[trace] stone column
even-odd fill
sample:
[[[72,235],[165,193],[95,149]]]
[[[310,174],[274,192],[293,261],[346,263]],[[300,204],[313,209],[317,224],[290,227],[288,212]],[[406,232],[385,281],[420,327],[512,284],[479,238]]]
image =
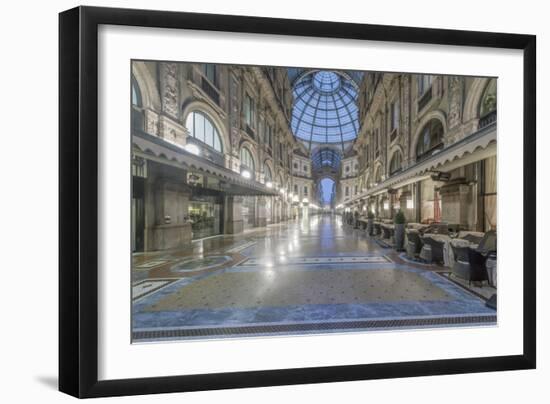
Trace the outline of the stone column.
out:
[[[278,198],[276,197],[270,197],[272,198],[271,201],[272,212],[270,213],[271,215],[271,223],[274,224],[279,222],[278,213],[279,205]]]
[[[255,226],[258,227],[265,227],[267,224],[267,217],[268,211],[267,213],[266,206],[267,202],[264,196],[260,196],[258,197],[257,198],[257,213]]]
[[[224,210],[225,214],[224,221],[224,228],[226,234],[232,234],[241,233],[243,230],[242,207],[242,197],[238,196],[226,196],[224,202]]]

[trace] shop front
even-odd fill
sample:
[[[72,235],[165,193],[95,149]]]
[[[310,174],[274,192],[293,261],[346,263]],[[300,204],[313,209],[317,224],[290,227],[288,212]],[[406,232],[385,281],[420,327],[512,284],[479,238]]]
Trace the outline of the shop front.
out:
[[[256,197],[252,196],[247,196],[242,198],[242,210],[243,230],[251,229],[251,228],[255,227],[256,217]]]
[[[192,194],[189,201],[188,212],[189,219],[192,227],[193,239],[198,239],[223,234],[222,222],[223,224],[223,199],[221,193],[215,195],[216,191],[202,190],[195,189]]]

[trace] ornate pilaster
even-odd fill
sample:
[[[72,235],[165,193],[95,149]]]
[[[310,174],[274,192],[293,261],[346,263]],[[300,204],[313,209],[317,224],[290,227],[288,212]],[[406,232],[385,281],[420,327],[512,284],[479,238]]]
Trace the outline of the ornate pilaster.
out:
[[[160,83],[162,111],[173,118],[177,119],[179,110],[178,105],[178,90],[177,67],[177,63],[160,63]]]
[[[459,76],[451,76],[448,78],[449,82],[449,104],[448,125],[448,129],[451,130],[461,124],[462,118],[463,90],[463,78]]]

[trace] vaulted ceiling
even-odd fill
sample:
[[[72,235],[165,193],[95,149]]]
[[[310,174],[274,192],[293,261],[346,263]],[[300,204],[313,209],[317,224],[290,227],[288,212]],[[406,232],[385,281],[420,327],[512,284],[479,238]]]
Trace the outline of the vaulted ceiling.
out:
[[[309,151],[317,144],[327,144],[338,145],[344,153],[345,147],[356,138],[359,131],[358,108],[357,100],[358,90],[358,83],[362,77],[362,72],[330,70],[288,68],[288,73],[293,89],[293,102],[291,126],[294,135],[305,144]]]

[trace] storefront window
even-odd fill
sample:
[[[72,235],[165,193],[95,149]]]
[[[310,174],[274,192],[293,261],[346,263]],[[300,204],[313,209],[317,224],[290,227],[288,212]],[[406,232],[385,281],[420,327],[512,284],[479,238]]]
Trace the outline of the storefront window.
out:
[[[251,196],[243,197],[242,204],[242,210],[243,228],[246,229],[253,228],[255,225],[255,197]]]
[[[220,234],[221,232],[220,220],[221,208],[221,204],[217,204],[214,197],[201,197],[202,201],[191,201],[189,205],[188,212],[192,225],[193,239],[198,239]]]

